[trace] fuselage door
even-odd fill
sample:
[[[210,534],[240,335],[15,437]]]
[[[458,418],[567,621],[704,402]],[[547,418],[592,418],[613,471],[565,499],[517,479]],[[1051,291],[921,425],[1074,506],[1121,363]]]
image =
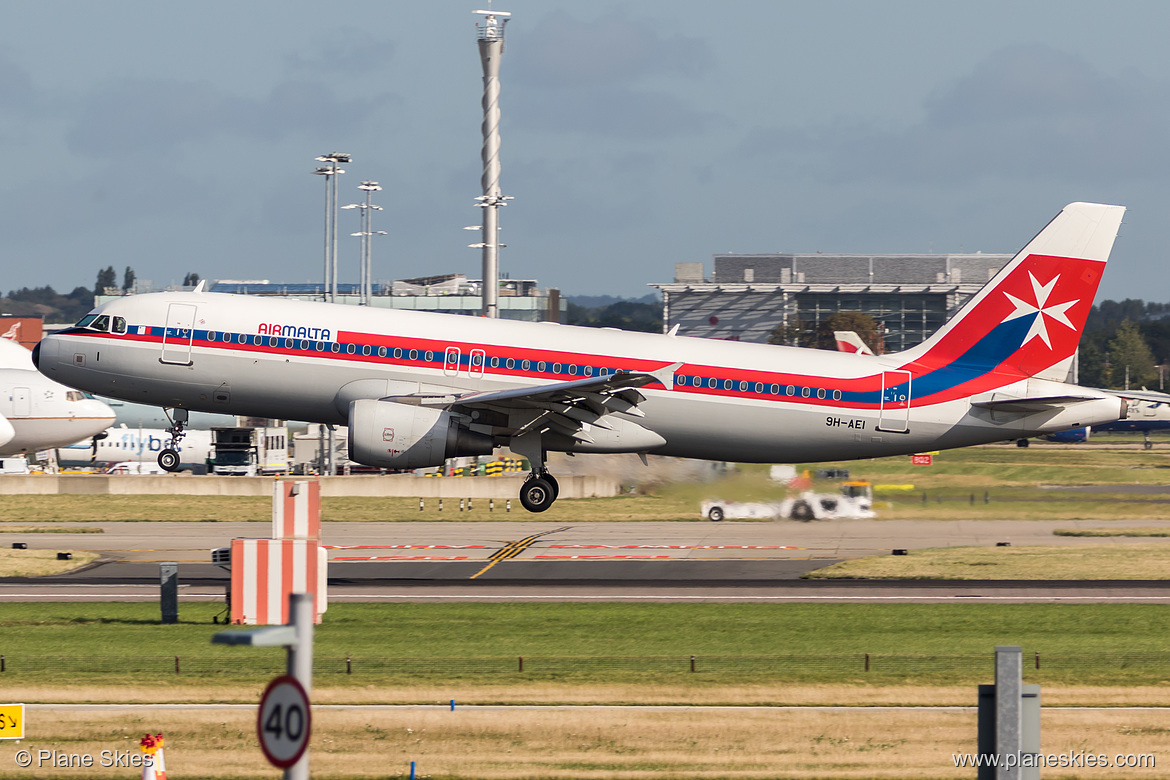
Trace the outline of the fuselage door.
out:
[[[470,351],[469,374],[474,377],[478,377],[483,375],[485,369],[486,357],[485,351],[481,349],[474,349]]]
[[[26,387],[13,387],[13,417],[23,418],[31,416],[31,396],[30,389]]]
[[[168,306],[160,362],[181,365],[192,365],[192,345],[196,308],[194,304],[173,303]]]
[[[909,433],[909,414],[911,402],[911,373],[904,371],[883,371],[881,405],[878,429],[885,432]]]

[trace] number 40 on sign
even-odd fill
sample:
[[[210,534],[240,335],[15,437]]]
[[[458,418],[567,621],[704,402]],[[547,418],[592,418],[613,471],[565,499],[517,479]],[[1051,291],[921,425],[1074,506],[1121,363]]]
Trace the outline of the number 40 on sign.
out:
[[[297,679],[291,676],[283,676],[275,679],[269,684],[262,698],[257,721],[257,730],[263,752],[273,766],[288,769],[299,761],[307,747],[311,730],[311,713],[307,693]]]

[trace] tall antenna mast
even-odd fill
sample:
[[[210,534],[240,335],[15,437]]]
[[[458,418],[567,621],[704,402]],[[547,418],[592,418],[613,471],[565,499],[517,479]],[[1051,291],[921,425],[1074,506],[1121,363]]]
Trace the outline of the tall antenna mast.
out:
[[[473,12],[484,17],[483,21],[477,23],[479,51],[482,65],[484,89],[482,98],[483,118],[482,127],[483,143],[481,153],[483,168],[481,179],[482,195],[475,199],[484,210],[482,224],[482,315],[491,318],[498,318],[499,238],[498,210],[510,197],[503,196],[499,185],[500,167],[499,152],[500,148],[499,69],[504,49],[504,28],[510,17],[511,13],[491,10],[490,1],[488,10],[478,10]]]

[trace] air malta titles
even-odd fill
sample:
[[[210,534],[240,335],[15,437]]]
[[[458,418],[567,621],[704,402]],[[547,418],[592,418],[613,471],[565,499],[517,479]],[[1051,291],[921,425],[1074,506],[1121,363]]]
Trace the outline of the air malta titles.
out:
[[[331,332],[327,329],[300,326],[262,323],[258,327],[258,334],[325,341],[331,341]]]

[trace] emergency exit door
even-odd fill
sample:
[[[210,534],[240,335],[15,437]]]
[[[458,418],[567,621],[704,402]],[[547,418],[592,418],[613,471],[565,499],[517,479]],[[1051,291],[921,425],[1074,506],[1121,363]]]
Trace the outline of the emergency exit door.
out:
[[[909,414],[911,403],[911,373],[904,371],[883,371],[881,404],[878,429],[886,432],[909,433]]]
[[[192,345],[196,308],[194,304],[176,303],[169,304],[162,345],[161,363],[188,365],[192,365]]]

